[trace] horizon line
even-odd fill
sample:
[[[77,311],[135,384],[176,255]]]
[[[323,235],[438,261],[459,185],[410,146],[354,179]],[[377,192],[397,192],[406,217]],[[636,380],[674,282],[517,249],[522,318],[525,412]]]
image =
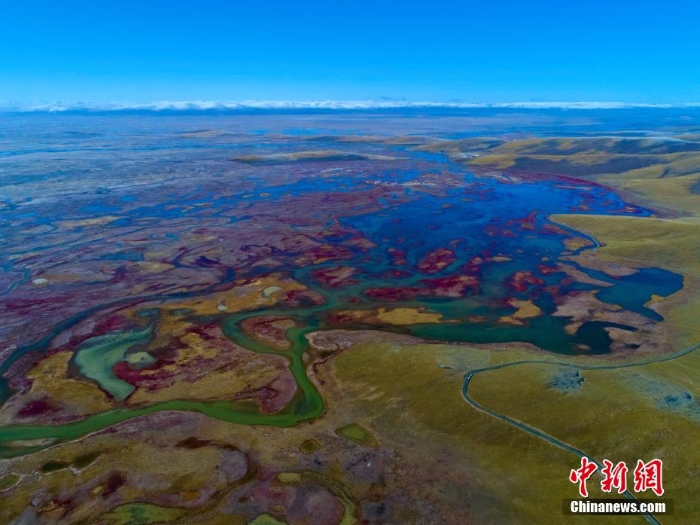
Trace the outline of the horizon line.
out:
[[[121,102],[98,103],[94,102],[76,102],[68,103],[56,102],[22,103],[0,102],[0,111],[14,113],[50,113],[75,111],[96,112],[140,111],[192,111],[254,109],[273,110],[296,109],[351,110],[430,108],[477,109],[501,108],[506,109],[632,109],[636,108],[665,109],[700,108],[700,102],[678,103],[652,103],[609,101],[575,101],[571,102],[557,101],[504,102],[489,103],[418,101],[356,100],[303,100],[299,101],[273,100],[214,101],[196,100],[163,100],[143,103]]]

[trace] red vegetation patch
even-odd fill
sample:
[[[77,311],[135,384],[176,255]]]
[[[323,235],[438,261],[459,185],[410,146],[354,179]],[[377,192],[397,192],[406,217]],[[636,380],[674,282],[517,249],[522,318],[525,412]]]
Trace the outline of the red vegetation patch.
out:
[[[289,373],[278,377],[268,384],[260,388],[254,389],[244,389],[235,396],[239,399],[254,399],[258,401],[264,413],[274,413],[280,411],[286,406],[297,387],[294,379]]]
[[[101,317],[91,317],[64,331],[59,334],[50,342],[50,349],[73,350],[85,341],[97,335],[101,335],[113,332],[119,332],[142,329],[133,320],[120,312],[116,311]],[[130,307],[126,304],[123,309]]]
[[[421,280],[419,284],[424,284],[430,291],[428,295],[442,297],[461,297],[470,292],[474,293],[478,291],[480,282],[478,277],[471,275],[459,275],[447,277]]]
[[[399,279],[409,277],[413,274],[408,271],[397,269],[391,269],[393,270],[388,270],[379,274],[380,277],[386,279]]]
[[[538,213],[537,211],[533,211],[524,218],[518,219],[513,219],[506,222],[506,226],[518,226],[522,230],[535,230],[536,226],[536,221]]]
[[[46,414],[50,412],[55,412],[57,409],[53,403],[47,398],[44,398],[31,401],[22,407],[17,413],[17,417],[22,418],[26,418]]]
[[[118,472],[113,472],[107,480],[105,489],[101,497],[107,497],[115,492],[126,483],[126,479],[122,473]]]
[[[560,227],[553,224],[547,223],[542,226],[542,233],[549,235],[561,235],[566,236],[571,234]]]
[[[443,247],[441,247],[430,253],[425,257],[419,261],[418,266],[419,270],[424,273],[435,273],[441,271],[453,263],[457,260],[456,256],[453,251]]]
[[[290,318],[279,316],[262,316],[245,319],[240,323],[243,330],[248,336],[265,344],[269,344],[280,350],[286,350],[291,347],[291,343],[286,337],[286,331],[295,324]]]
[[[193,325],[187,329],[187,334],[196,334],[211,347],[218,349],[216,356],[209,358],[199,357],[181,366],[173,367],[166,367],[176,362],[178,350],[186,348],[188,344],[176,338],[172,338],[167,345],[167,352],[156,349],[153,353],[159,356],[158,362],[139,369],[134,368],[126,361],[118,362],[113,368],[114,375],[138,388],[144,388],[150,391],[154,391],[169,385],[177,378],[182,378],[189,381],[195,381],[211,371],[232,362],[229,352],[234,353],[236,348],[231,341],[224,336],[219,326],[214,323],[205,325]]]
[[[326,286],[335,287],[352,284],[356,284],[358,281],[350,277],[356,273],[356,268],[341,266],[335,266],[337,267],[323,268],[312,271],[311,275],[316,279]]]
[[[312,290],[291,290],[286,293],[285,299],[281,301],[280,306],[287,307],[302,308],[307,307],[318,306],[324,303],[325,299],[321,294]]]
[[[559,268],[540,264],[542,265],[537,265],[537,268],[539,272],[543,275],[550,275],[554,273],[560,272],[563,271]]]
[[[505,284],[510,288],[518,292],[524,292],[532,285],[541,285],[545,284],[543,280],[537,277],[528,271],[517,271],[505,280]]]
[[[428,279],[424,279],[419,282],[420,287],[384,287],[372,288],[365,291],[366,295],[372,298],[390,301],[396,301],[409,300],[419,296],[428,297],[462,297],[470,293],[478,293],[480,281],[478,277],[473,275],[457,275],[447,277]]]
[[[380,287],[368,289],[364,293],[369,297],[381,300],[398,301],[412,299],[420,295],[427,295],[420,288],[412,287]]]
[[[472,275],[478,275],[481,270],[481,266],[485,261],[482,257],[476,256],[471,259],[462,268],[462,272]]]
[[[343,246],[328,244],[319,244],[309,239],[305,239],[306,242],[299,242],[294,244],[290,249],[285,241],[284,251],[297,256],[294,259],[294,263],[299,266],[305,266],[318,263],[329,260],[347,260],[353,258],[354,252],[349,248]]]
[[[155,349],[150,352],[160,357],[157,362],[144,368],[137,369],[125,362],[119,362],[113,367],[114,374],[119,378],[146,392],[153,392],[170,386],[177,382],[194,383],[216,373],[222,373],[232,369],[238,369],[247,375],[263,366],[267,372],[273,369],[272,379],[268,383],[257,388],[240,384],[230,384],[226,387],[228,399],[256,399],[260,404],[262,412],[269,413],[281,410],[289,401],[296,390],[296,383],[288,368],[287,362],[283,357],[268,355],[263,356],[235,344],[224,335],[219,325],[215,323],[202,325],[191,325],[182,336],[163,342],[166,346],[162,349]],[[275,318],[266,320],[269,324],[275,322]],[[191,341],[193,335],[197,335],[199,340]]]
[[[484,229],[486,234],[491,237],[503,237],[514,238],[518,236],[512,231],[508,229],[499,227],[499,226],[492,224],[488,224]]]
[[[389,248],[387,251],[392,260],[392,264],[399,266],[407,264],[406,256],[406,252],[404,249],[394,248]]]

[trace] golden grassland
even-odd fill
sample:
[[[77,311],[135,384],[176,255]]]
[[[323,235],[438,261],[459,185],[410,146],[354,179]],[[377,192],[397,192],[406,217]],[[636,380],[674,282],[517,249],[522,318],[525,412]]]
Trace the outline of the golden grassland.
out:
[[[652,207],[689,217],[697,216],[700,209],[700,195],[692,192],[691,188],[695,185],[700,183],[700,166],[697,173],[671,178],[648,179],[644,178],[620,178],[613,176],[600,177],[599,181],[624,191],[628,196],[642,204],[648,204]]]
[[[506,141],[489,137],[436,142],[417,148],[422,150],[447,153],[455,160],[477,167],[563,174],[606,183],[635,194],[639,197],[689,213],[694,211],[692,194],[688,189],[700,178],[700,144],[692,140],[607,138],[536,138]],[[459,155],[464,153],[477,154],[472,158],[466,158]]]
[[[700,278],[700,219],[691,218],[669,219],[590,215],[553,215],[552,219],[578,230],[591,234],[604,244],[596,252],[602,256],[622,258],[629,261],[644,262],[648,265],[660,266]]]
[[[700,502],[695,496],[700,488],[696,470],[700,460],[700,450],[696,447],[686,447],[682,443],[697,443],[700,439],[700,407],[695,401],[700,395],[700,383],[696,372],[700,366],[700,354],[692,353],[676,360],[632,368],[609,370],[584,370],[580,372],[583,379],[580,387],[567,391],[559,391],[549,386],[556,373],[571,373],[571,369],[545,365],[525,365],[493,371],[473,379],[470,390],[473,398],[491,409],[532,425],[583,451],[598,460],[625,461],[632,471],[637,460],[664,459],[664,496],[675,501],[674,516],[662,516],[662,523],[689,523],[689,517],[700,515]]]
[[[219,314],[223,312],[229,313],[261,306],[271,306],[278,302],[285,292],[307,290],[305,286],[280,274],[271,274],[248,282],[241,282],[229,290],[215,293],[210,295],[183,300],[165,305],[164,309],[171,311],[183,309],[190,309],[197,315],[206,315]],[[173,321],[178,322],[175,315]]]
[[[366,323],[383,323],[398,326],[402,326],[426,323],[439,323],[443,322],[443,318],[441,314],[430,311],[423,308],[412,308],[406,307],[386,308],[382,307],[377,309],[355,310],[338,310],[336,313],[344,318]]]
[[[621,364],[605,358],[556,356],[512,345],[480,347],[432,345],[403,346],[375,343],[352,348],[331,359],[334,389],[344,394],[342,405],[331,395],[328,410],[349,411],[362,416],[380,442],[390,442],[414,465],[416,486],[425,488],[422,477],[427,462],[439,465],[440,475],[449,478],[457,468],[473,474],[465,484],[440,494],[444,505],[452,509],[458,497],[470,502],[470,517],[477,523],[567,523],[560,509],[562,499],[576,497],[575,488],[567,480],[568,470],[578,465],[576,456],[473,409],[461,397],[462,382],[467,372],[487,366],[531,360],[545,361],[553,364],[524,364],[475,375],[470,386],[470,395],[483,406],[538,428],[598,460],[626,461],[633,468],[637,460],[664,459],[667,496],[677,501],[674,516],[663,516],[663,523],[686,523],[700,512],[700,502],[694,497],[700,487],[695,471],[700,458],[700,450],[688,450],[681,442],[694,443],[700,440],[700,407],[695,401],[700,395],[700,353],[692,353],[671,361],[629,368],[579,371],[583,379],[580,388],[558,389],[551,386],[556,374],[575,372],[575,368],[559,366],[557,361],[579,366]],[[603,497],[595,476],[588,485],[592,497]],[[419,443],[420,453],[402,449],[399,443]]]
[[[337,396],[329,396],[328,412],[345,411],[363,418],[380,443],[390,443],[412,472],[413,484],[404,488],[411,496],[448,510],[443,523],[567,523],[561,512],[562,499],[576,497],[576,487],[566,481],[570,468],[577,466],[578,460],[575,456],[547,444],[470,407],[461,396],[463,379],[468,370],[495,363],[539,358],[540,352],[504,348],[498,351],[460,346],[428,345],[402,346],[377,343],[354,347],[331,360],[333,389],[342,394],[342,400]],[[411,515],[395,517],[411,523]],[[603,497],[593,486],[591,493]],[[600,523],[614,523],[608,517]],[[564,422],[571,416],[560,414]],[[516,389],[521,379],[512,384]]]

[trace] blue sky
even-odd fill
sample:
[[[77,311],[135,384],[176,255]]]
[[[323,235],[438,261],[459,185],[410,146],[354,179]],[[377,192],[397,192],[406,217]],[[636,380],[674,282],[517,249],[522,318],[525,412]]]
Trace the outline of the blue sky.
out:
[[[126,0],[62,1],[0,0],[0,101],[23,102],[47,101],[142,102],[157,100],[245,100],[392,99],[479,102],[608,100],[655,103],[700,102],[700,2],[691,0],[656,2],[641,0],[480,1],[312,1]]]

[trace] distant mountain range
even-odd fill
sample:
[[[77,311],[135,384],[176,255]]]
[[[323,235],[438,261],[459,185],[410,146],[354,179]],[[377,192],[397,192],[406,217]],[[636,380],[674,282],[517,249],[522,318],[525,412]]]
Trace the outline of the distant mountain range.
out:
[[[700,102],[677,104],[659,104],[624,102],[587,101],[567,102],[548,101],[485,103],[455,102],[363,100],[350,101],[328,100],[301,101],[265,100],[237,101],[207,101],[201,100],[179,101],[165,100],[145,103],[132,103],[122,102],[104,103],[78,102],[64,103],[60,102],[21,104],[0,101],[0,111],[11,112],[121,111],[203,111],[260,109],[265,110],[302,110],[306,109],[331,110],[361,110],[415,108],[448,108],[463,109],[494,108],[532,109],[572,109],[577,110],[598,109],[658,108],[662,109],[700,107]]]

